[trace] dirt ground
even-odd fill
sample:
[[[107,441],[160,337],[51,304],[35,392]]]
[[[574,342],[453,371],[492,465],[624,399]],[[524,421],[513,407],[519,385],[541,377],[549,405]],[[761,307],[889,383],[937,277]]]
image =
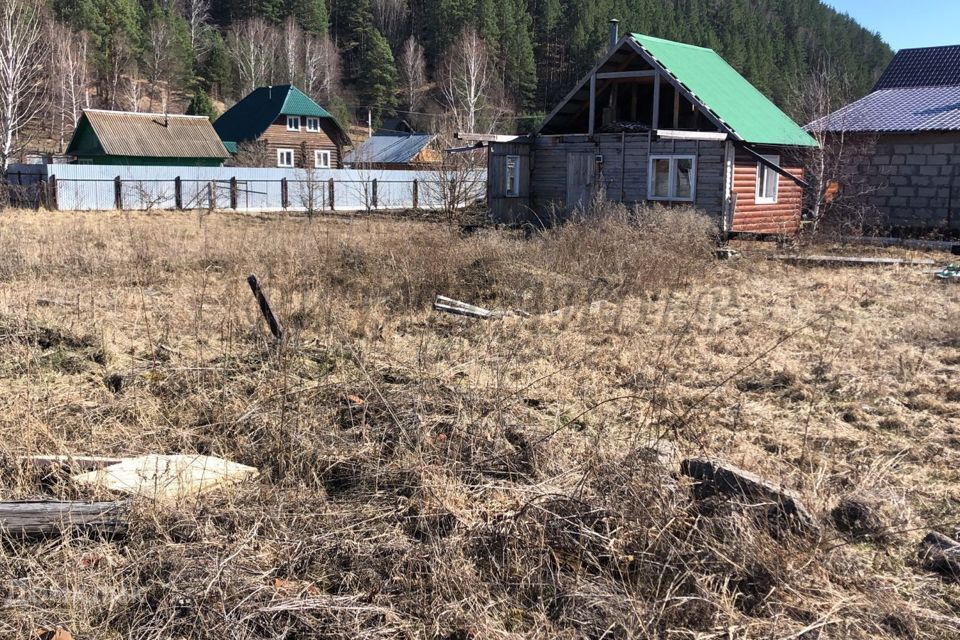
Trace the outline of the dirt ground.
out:
[[[128,532],[115,538],[79,533],[37,540],[8,537],[0,564],[0,583],[5,584],[0,636],[29,638],[34,629],[63,627],[79,638],[934,638],[960,638],[960,587],[921,562],[919,541],[932,529],[951,536],[960,525],[960,286],[934,281],[929,268],[794,266],[771,260],[769,244],[743,244],[739,260],[715,260],[707,226],[682,213],[634,224],[574,225],[530,237],[487,228],[465,234],[446,224],[344,217],[332,219],[216,214],[7,212],[0,222],[0,498],[114,498],[46,477],[21,458],[32,454],[117,455],[183,453],[221,456],[260,469],[259,479],[172,505],[133,500]],[[718,457],[796,492],[821,525],[812,536],[773,525],[768,506],[715,497],[698,501],[679,469],[682,458]],[[436,313],[430,308],[436,293],[518,315],[488,322]],[[287,332],[282,345],[271,339],[245,280],[257,274]],[[852,524],[841,516],[850,503],[870,505],[871,522]],[[819,247],[809,251],[878,255],[878,249]],[[888,250],[885,254],[950,261],[947,255]],[[650,441],[672,443],[664,461],[650,455]]]

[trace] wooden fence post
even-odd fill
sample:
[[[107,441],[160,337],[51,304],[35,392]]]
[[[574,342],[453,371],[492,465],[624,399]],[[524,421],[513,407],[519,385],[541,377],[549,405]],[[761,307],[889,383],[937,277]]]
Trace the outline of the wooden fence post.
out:
[[[412,209],[419,209],[419,189],[418,180],[414,179],[412,183]]]
[[[237,181],[236,177],[231,177],[230,182],[230,208],[236,210],[238,206],[238,188]]]
[[[120,176],[116,176],[114,180],[114,205],[116,210],[123,210],[122,185],[122,181]]]
[[[36,200],[36,209],[40,209],[42,207],[46,207],[46,203],[48,196],[48,185],[45,177],[41,176],[38,182],[38,190]]]
[[[335,206],[335,194],[334,179],[330,178],[328,183],[329,197],[329,206],[330,210],[334,210]]]
[[[273,312],[267,299],[255,275],[250,274],[247,279],[249,285],[256,299],[261,312],[268,324],[271,332],[277,340],[282,340],[283,336],[283,329]]]
[[[53,211],[58,209],[58,183],[56,175],[52,175],[49,179],[48,184],[48,193],[47,208]]]
[[[213,211],[216,207],[216,181],[210,181],[208,187],[208,192],[209,210]]]
[[[289,202],[288,179],[285,177],[281,179],[281,204],[283,209],[285,210],[289,207]]]
[[[178,210],[183,210],[183,204],[182,181],[180,176],[177,176],[174,181],[175,193],[175,208]]]
[[[371,202],[372,208],[376,209],[378,206],[378,182],[376,178],[372,179]]]

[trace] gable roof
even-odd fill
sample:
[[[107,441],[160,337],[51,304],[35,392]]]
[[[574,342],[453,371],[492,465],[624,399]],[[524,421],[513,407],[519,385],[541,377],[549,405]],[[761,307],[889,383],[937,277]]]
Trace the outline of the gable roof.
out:
[[[874,87],[873,91],[895,88],[951,86],[960,86],[960,45],[907,49],[899,51],[887,67]]]
[[[634,33],[623,37],[546,119],[536,131],[543,130],[557,114],[564,110],[571,101],[589,99],[589,82],[592,75],[612,61],[623,60],[624,51],[637,54],[668,81],[695,102],[705,115],[723,131],[737,140],[755,144],[794,146],[817,146],[817,142],[796,123],[743,77],[713,50]]]
[[[797,146],[817,146],[816,142],[803,129],[713,50],[638,34],[630,34],[632,38],[654,59],[737,137],[748,143]]]
[[[280,115],[296,115],[320,118],[331,125],[330,133],[336,143],[343,145],[350,144],[349,136],[331,114],[293,85],[258,87],[219,117],[213,125],[220,138],[225,141],[238,142],[257,139]]]
[[[229,154],[206,116],[193,116],[174,114],[139,113],[90,109],[84,109],[66,153],[75,153],[81,139],[88,128],[92,130],[103,154],[121,156],[179,158],[228,158]]]
[[[828,115],[808,125],[808,129],[812,131],[895,133],[900,132],[937,131],[960,131],[960,86],[938,87],[894,88],[877,91]]]
[[[960,45],[901,50],[885,70],[872,93],[808,125],[807,130],[832,132],[906,133],[911,132],[960,131]]]
[[[400,164],[412,162],[432,141],[436,137],[432,134],[375,134],[345,156],[344,164],[361,163],[381,163]]]

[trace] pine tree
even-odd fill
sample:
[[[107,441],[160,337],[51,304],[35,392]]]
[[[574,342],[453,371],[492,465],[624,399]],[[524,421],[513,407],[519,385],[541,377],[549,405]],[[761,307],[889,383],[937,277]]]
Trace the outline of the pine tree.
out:
[[[198,87],[195,91],[185,111],[186,115],[198,115],[207,116],[212,122],[217,118],[218,114],[213,102],[207,93],[203,89]]]
[[[325,0],[287,0],[287,4],[286,11],[288,15],[292,15],[300,26],[306,31],[310,33],[317,34],[325,33],[329,27],[329,16]]]
[[[525,107],[531,104],[537,88],[536,66],[530,32],[531,19],[522,0],[502,0],[502,10],[501,35],[499,55],[503,71],[503,85],[519,104]]]
[[[231,65],[223,38],[216,30],[211,30],[207,36],[208,40],[207,45],[208,49],[200,67],[201,85],[209,92],[218,97],[222,96],[224,88],[230,80],[231,74]]]
[[[368,31],[368,40],[360,60],[360,66],[363,71],[360,75],[358,83],[362,99],[367,107],[371,110],[374,120],[379,123],[381,116],[395,104],[398,88],[398,75],[393,56],[386,38],[376,28]]]

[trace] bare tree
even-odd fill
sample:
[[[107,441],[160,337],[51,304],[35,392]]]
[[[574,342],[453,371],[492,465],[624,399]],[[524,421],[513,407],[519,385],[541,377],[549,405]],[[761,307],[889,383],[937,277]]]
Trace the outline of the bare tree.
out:
[[[417,111],[426,83],[426,61],[424,49],[412,34],[404,43],[399,56],[399,66],[409,111]]]
[[[107,82],[106,103],[110,108],[114,108],[118,105],[122,86],[125,77],[137,74],[137,66],[132,47],[126,37],[120,33],[113,35],[108,45],[107,58],[108,63],[106,77],[102,78]]]
[[[388,41],[392,49],[396,50],[401,45],[404,35],[407,31],[409,8],[407,0],[372,0],[372,8],[375,26]]]
[[[169,21],[163,18],[155,18],[148,24],[147,35],[149,46],[145,57],[147,77],[150,84],[149,97],[151,111],[153,107],[154,94],[160,81],[169,78],[173,71],[170,67],[175,63],[172,55],[173,37]]]
[[[443,153],[456,143],[451,133],[438,135],[430,145],[438,156],[442,156],[444,161],[435,165],[433,170],[423,172],[423,185],[424,201],[431,207],[438,207],[453,219],[458,211],[483,199],[486,189],[486,172],[485,153]]]
[[[134,75],[128,75],[124,77],[124,95],[128,110],[135,113],[140,111],[140,101],[142,97],[142,90],[141,81]]]
[[[240,82],[240,89],[245,95],[260,86],[269,84],[273,76],[276,59],[278,36],[277,30],[261,18],[255,17],[238,23],[231,32],[228,39],[228,51],[234,63]]]
[[[27,126],[40,110],[44,99],[44,59],[48,44],[46,38],[41,6],[38,0],[0,0],[0,77],[0,168],[5,176],[12,158],[20,154],[25,145],[22,134]]]
[[[492,131],[496,125],[500,114],[491,97],[495,90],[496,70],[485,42],[472,28],[466,27],[445,54],[437,74],[439,88],[448,111],[452,126],[459,131],[476,132],[482,123],[487,131]]]
[[[207,52],[207,41],[206,34],[210,28],[210,0],[180,0],[178,4],[180,13],[187,23],[190,43],[195,55],[199,58]]]
[[[335,44],[325,32],[318,36],[307,34],[305,38],[303,47],[304,55],[304,90],[310,95],[328,102],[338,91],[341,75],[341,65],[339,53]]]
[[[838,75],[827,63],[820,63],[808,78],[794,90],[794,108],[809,124],[806,129],[819,145],[804,152],[801,158],[805,179],[810,185],[805,202],[809,224],[808,231],[815,234],[827,219],[840,226],[853,227],[847,231],[860,232],[874,214],[867,203],[871,194],[876,188],[867,182],[861,166],[869,157],[876,142],[876,136],[848,132],[843,112],[837,113],[837,109],[848,102],[853,93],[846,78]]]
[[[52,131],[59,144],[59,149],[63,150],[66,136],[72,131],[81,114],[83,108],[89,107],[89,92],[90,78],[87,60],[88,52],[88,38],[86,33],[75,34],[68,26],[54,22],[49,26],[49,39],[52,49],[50,59],[50,71],[48,75]]]
[[[286,20],[283,26],[283,38],[282,42],[283,52],[283,73],[285,81],[291,84],[302,85],[301,80],[304,63],[303,47],[305,36],[304,32],[291,14]]]

